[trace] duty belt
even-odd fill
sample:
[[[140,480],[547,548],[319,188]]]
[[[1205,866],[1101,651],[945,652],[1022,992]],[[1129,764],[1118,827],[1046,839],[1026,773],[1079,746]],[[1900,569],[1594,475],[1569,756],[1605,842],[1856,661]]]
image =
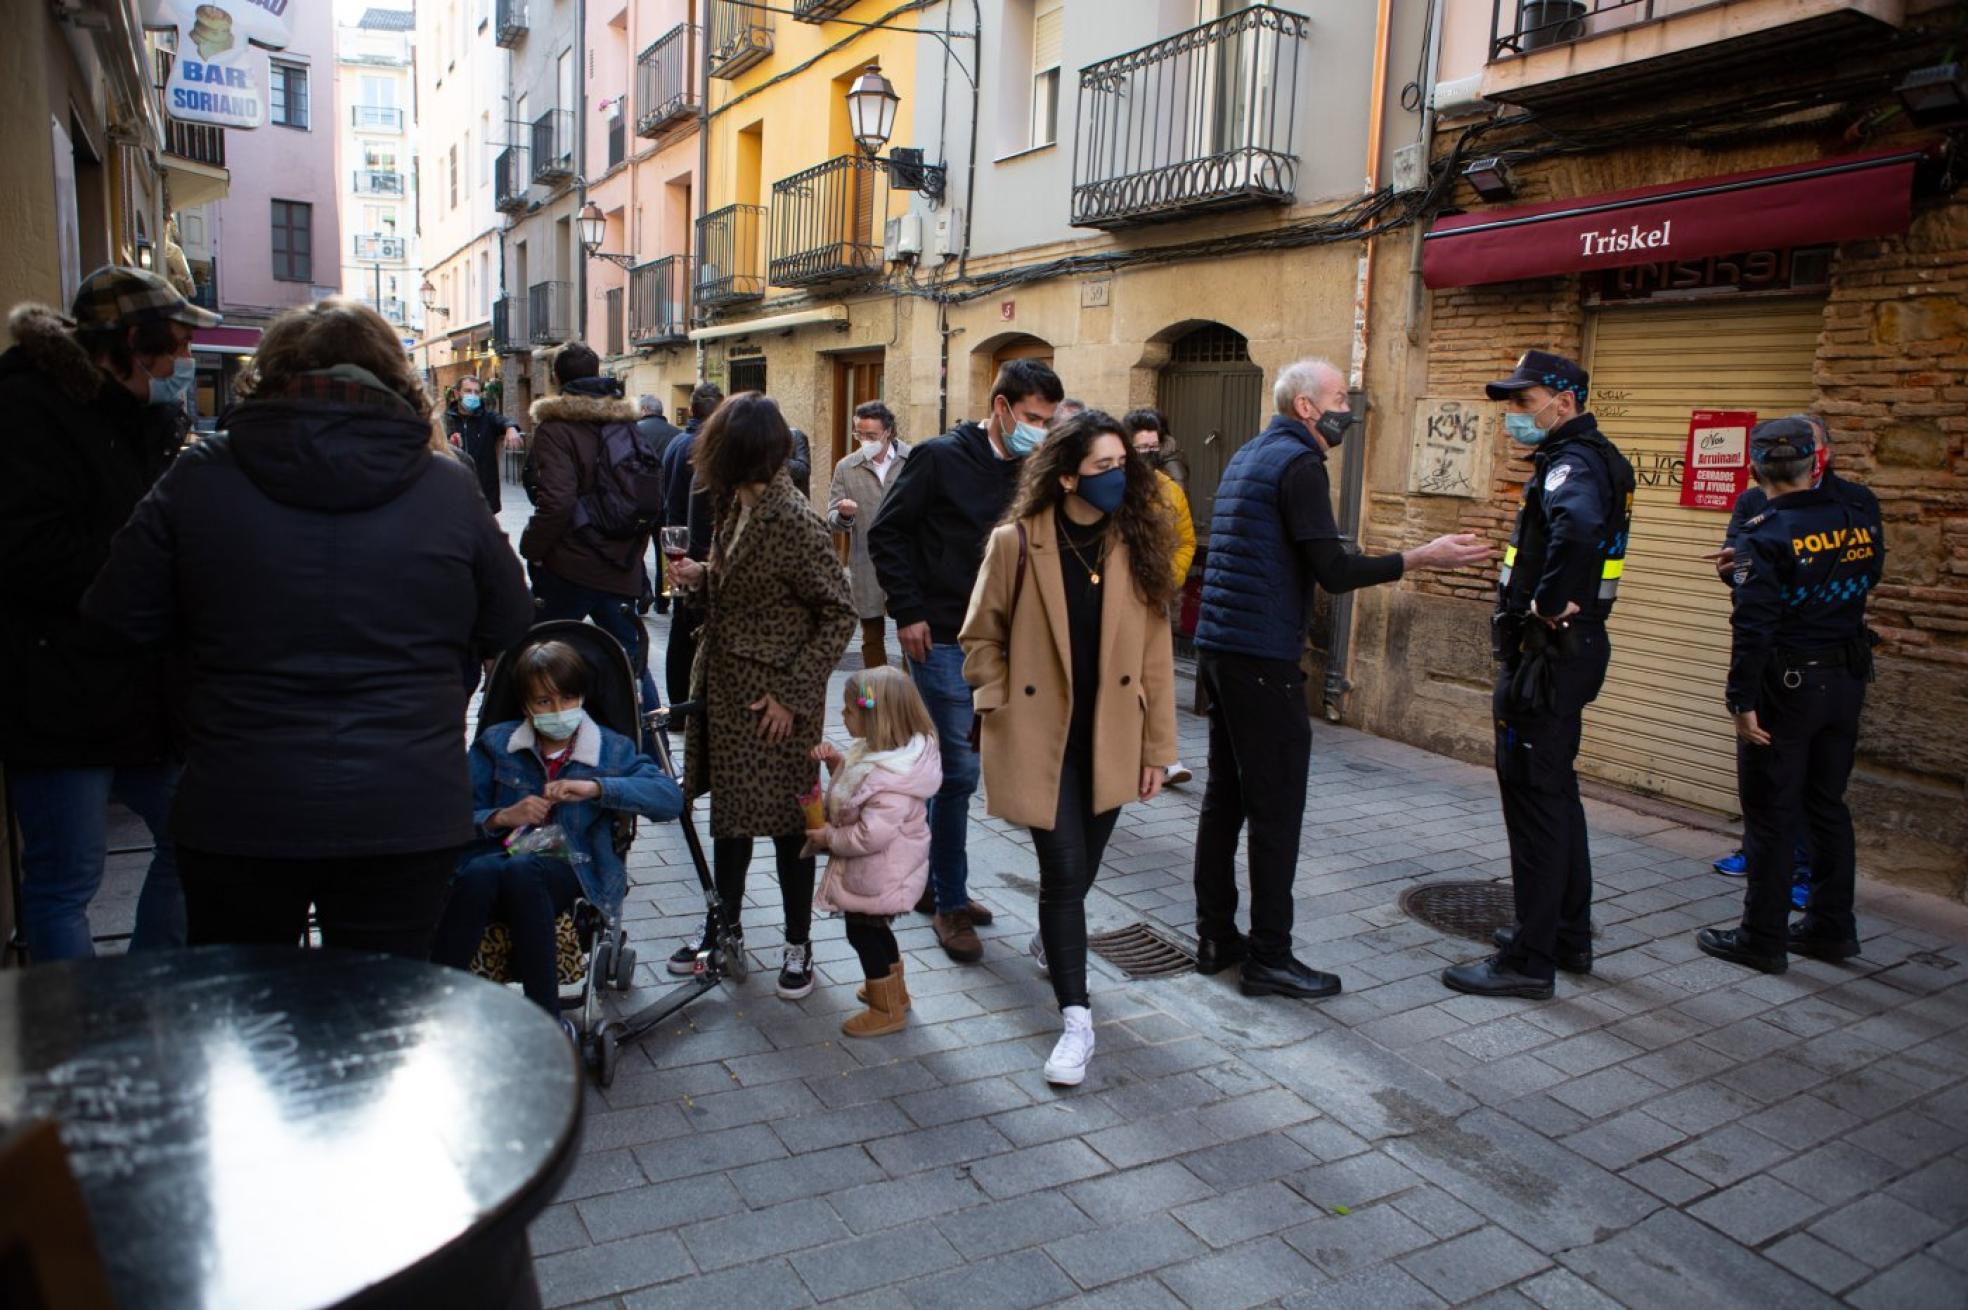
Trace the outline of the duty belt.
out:
[[[1597,597],[1600,601],[1612,601],[1616,598],[1624,565],[1623,558],[1603,560]],[[1510,585],[1518,553],[1518,547],[1513,543],[1506,547],[1503,563],[1499,576],[1499,586],[1506,588]]]

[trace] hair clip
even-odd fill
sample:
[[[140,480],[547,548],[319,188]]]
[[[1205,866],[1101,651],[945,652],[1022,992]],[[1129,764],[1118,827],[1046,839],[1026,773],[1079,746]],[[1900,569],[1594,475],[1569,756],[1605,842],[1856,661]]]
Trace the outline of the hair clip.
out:
[[[859,683],[857,693],[853,701],[860,709],[869,710],[875,708],[876,700],[871,686],[864,680]]]

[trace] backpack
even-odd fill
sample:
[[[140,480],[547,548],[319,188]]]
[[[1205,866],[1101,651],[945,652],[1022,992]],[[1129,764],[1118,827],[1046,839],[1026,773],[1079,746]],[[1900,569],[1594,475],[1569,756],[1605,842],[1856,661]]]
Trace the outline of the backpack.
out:
[[[600,451],[586,488],[577,496],[573,516],[574,528],[588,528],[606,539],[629,540],[652,533],[662,520],[664,503],[661,463],[652,440],[633,423],[615,422],[602,426]],[[532,476],[530,453],[527,467],[522,474],[522,483],[530,499],[537,503],[537,480]]]

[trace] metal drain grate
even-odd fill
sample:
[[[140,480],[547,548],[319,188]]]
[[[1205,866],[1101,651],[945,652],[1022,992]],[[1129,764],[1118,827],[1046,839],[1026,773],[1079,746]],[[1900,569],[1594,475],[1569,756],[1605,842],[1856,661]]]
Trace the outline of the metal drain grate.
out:
[[[1138,922],[1117,930],[1091,935],[1087,942],[1092,952],[1120,969],[1131,979],[1152,979],[1172,976],[1192,970],[1196,964],[1193,952],[1144,923]]]
[[[1408,889],[1399,897],[1399,908],[1409,916],[1441,932],[1488,945],[1495,930],[1513,925],[1516,917],[1513,891],[1508,884],[1470,881],[1425,884]]]

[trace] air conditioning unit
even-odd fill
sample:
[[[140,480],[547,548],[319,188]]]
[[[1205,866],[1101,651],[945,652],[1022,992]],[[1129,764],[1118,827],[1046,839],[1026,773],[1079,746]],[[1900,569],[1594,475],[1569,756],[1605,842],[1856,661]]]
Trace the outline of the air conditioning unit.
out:
[[[1433,89],[1433,102],[1438,119],[1453,119],[1494,114],[1497,106],[1481,97],[1482,74],[1478,72],[1464,77],[1437,82]]]
[[[888,220],[885,226],[884,247],[884,260],[889,263],[901,260],[913,260],[921,255],[923,242],[922,221],[918,214],[911,212]]]

